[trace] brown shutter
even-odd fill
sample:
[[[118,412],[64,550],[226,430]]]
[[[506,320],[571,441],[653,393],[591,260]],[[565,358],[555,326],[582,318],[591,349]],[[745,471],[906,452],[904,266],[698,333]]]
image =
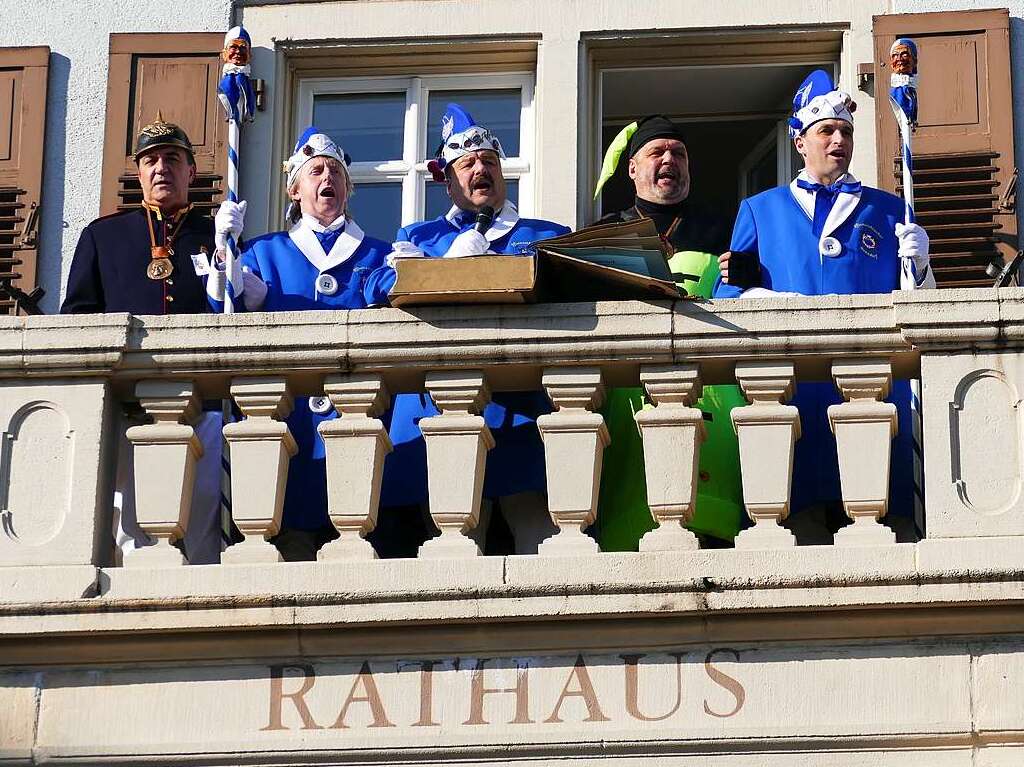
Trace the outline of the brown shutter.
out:
[[[166,121],[178,124],[185,130],[194,146],[198,174],[190,195],[190,201],[209,209],[219,203],[226,169],[226,125],[216,94],[221,68],[220,52],[223,44],[223,33],[115,33],[110,35],[110,48],[101,204],[101,214],[105,215],[139,203],[141,196],[133,154],[134,141],[141,127],[152,121],[159,110]]]
[[[987,286],[994,282],[985,273],[985,266],[994,259],[1010,260],[1017,249],[1017,221],[1012,202],[1012,181],[1015,177],[1013,145],[1013,110],[1010,86],[1009,17],[1007,9],[992,10],[874,16],[876,122],[878,147],[878,179],[882,187],[901,195],[900,138],[888,101],[890,67],[888,51],[895,38],[903,36],[913,38],[919,49],[919,126],[913,137],[915,213],[930,236],[932,264],[940,287]]]
[[[41,192],[48,68],[50,48],[46,47],[0,48],[0,284],[12,285],[27,294],[36,288],[37,230]],[[0,314],[15,314],[20,307],[17,302],[0,291]]]

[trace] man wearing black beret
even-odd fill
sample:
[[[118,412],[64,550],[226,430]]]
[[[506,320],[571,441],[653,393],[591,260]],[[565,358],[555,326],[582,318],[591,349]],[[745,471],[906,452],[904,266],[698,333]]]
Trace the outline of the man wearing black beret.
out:
[[[728,248],[730,223],[713,211],[688,200],[690,189],[689,159],[681,128],[663,115],[651,115],[634,124],[634,130],[627,129],[616,138],[619,142],[628,135],[626,149],[629,177],[633,182],[636,193],[633,207],[604,215],[598,223],[610,223],[634,220],[641,217],[651,217],[661,235],[666,237],[677,251],[693,251],[719,254]],[[611,149],[604,168],[613,172],[619,157],[611,158]]]

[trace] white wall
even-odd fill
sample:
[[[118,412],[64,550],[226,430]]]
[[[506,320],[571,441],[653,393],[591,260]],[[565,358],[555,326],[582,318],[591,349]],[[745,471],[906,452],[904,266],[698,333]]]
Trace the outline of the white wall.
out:
[[[0,47],[50,45],[51,51],[43,180],[43,205],[40,230],[39,283],[47,292],[42,307],[48,312],[57,312],[74,249],[82,228],[99,214],[109,39],[110,32],[227,31],[232,0],[179,0],[170,3],[157,0],[91,0],[87,2],[4,2],[0,30]]]

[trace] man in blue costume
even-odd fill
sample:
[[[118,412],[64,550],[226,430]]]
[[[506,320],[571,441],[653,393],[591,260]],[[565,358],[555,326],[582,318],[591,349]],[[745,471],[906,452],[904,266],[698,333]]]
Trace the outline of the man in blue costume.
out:
[[[570,228],[543,220],[520,218],[514,204],[507,200],[501,160],[504,156],[499,139],[457,104],[448,104],[442,119],[441,142],[434,159],[427,165],[436,181],[445,183],[453,205],[445,215],[401,228],[396,237],[394,257],[465,257],[488,253],[511,254],[528,253],[533,242],[568,233]],[[488,454],[483,494],[486,499],[499,499],[502,516],[514,535],[516,553],[535,553],[539,542],[558,531],[548,516],[543,495],[546,491],[543,447],[535,423],[536,417],[552,410],[544,392],[497,392],[482,413],[497,442]],[[425,446],[418,425],[419,419],[439,413],[427,395],[401,395],[396,398],[390,434],[395,450],[387,459],[381,506],[422,504],[427,500]],[[496,535],[484,540],[494,505],[484,503],[476,540],[486,552],[512,552],[496,542]],[[389,267],[374,275],[372,288],[382,302],[395,281],[394,269]],[[488,207],[495,211],[492,221],[480,212]]]
[[[848,94],[835,89],[829,76],[820,69],[808,77],[797,92],[789,128],[797,150],[805,159],[805,167],[791,184],[766,191],[741,202],[728,253],[720,257],[721,276],[714,290],[714,297],[887,293],[897,289],[933,288],[936,282],[929,266],[927,233],[915,223],[904,224],[904,202],[890,193],[864,186],[848,171],[854,150],[853,103]],[[848,521],[842,511],[836,445],[826,417],[827,406],[842,401],[832,382],[799,384],[793,403],[800,409],[802,434],[796,445],[791,509],[813,509],[830,532],[801,542],[830,542],[832,533]],[[894,439],[889,513],[906,520],[913,508],[911,436],[908,381],[896,382],[890,399],[899,409],[899,435]],[[744,291],[729,283],[729,265],[734,253],[755,253],[760,263],[760,286]],[[897,529],[906,538],[913,532]],[[894,519],[893,527],[907,527]]]
[[[235,311],[260,311],[331,309],[359,309],[367,307],[368,275],[383,266],[392,245],[365,235],[346,210],[353,188],[347,169],[348,157],[329,136],[311,126],[300,136],[286,165],[287,192],[291,202],[287,214],[288,230],[269,234],[247,241],[233,276],[214,269],[206,286],[214,308],[222,308],[226,278],[232,281]],[[338,417],[327,397],[297,398],[287,424],[299,448],[289,465],[281,532],[273,539],[285,561],[314,560],[321,545],[338,536],[327,514],[325,447],[316,427],[320,422]],[[222,252],[229,234],[237,241],[242,231],[246,203],[223,202],[215,219],[218,253]]]

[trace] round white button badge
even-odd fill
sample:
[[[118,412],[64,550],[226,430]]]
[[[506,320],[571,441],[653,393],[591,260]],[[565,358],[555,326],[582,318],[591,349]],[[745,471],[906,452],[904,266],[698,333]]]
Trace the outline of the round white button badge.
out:
[[[320,274],[317,279],[316,283],[317,291],[321,294],[329,296],[334,295],[338,289],[338,282],[336,278],[329,274]]]
[[[315,414],[322,415],[329,413],[332,409],[332,404],[329,398],[325,396],[319,397],[309,397],[309,410]]]
[[[819,251],[821,255],[828,257],[836,257],[842,253],[842,246],[839,240],[834,237],[829,236],[822,239],[819,245]]]

